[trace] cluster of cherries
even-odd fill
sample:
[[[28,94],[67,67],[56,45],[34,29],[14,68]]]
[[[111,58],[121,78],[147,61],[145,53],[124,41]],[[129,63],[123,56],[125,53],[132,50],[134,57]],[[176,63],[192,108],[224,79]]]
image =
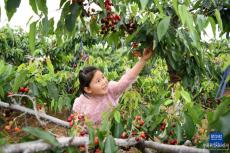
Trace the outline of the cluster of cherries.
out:
[[[177,140],[178,139],[171,139],[171,140],[167,138],[167,139],[162,142],[166,144],[176,145],[178,143]],[[161,123],[160,131],[164,131],[166,128],[166,123],[164,122]],[[174,133],[173,129],[170,130],[168,131],[168,135],[171,136],[175,135],[175,131]],[[173,128],[175,127],[175,124],[173,124],[172,127]]]
[[[20,87],[18,90],[18,92],[24,93],[28,93],[29,92],[29,88],[27,87]],[[8,92],[7,93],[7,97],[10,97],[14,95],[14,93],[10,91]]]
[[[141,57],[142,56],[141,51],[138,50],[139,44],[138,42],[132,42],[131,45],[132,55],[135,57]]]
[[[88,129],[86,125],[85,124],[86,119],[84,115],[83,114],[73,113],[67,118],[67,120],[69,123],[70,127],[74,129],[75,133],[80,137],[83,137],[89,134],[88,131]],[[99,143],[99,139],[96,135],[94,139],[94,144],[96,147],[94,151],[94,153],[101,153],[100,149],[98,147]],[[80,151],[85,151],[85,149],[86,149],[84,145],[80,145],[79,148]]]
[[[112,4],[111,0],[105,0],[104,4],[106,9],[106,17],[102,18],[101,21],[102,24],[101,29],[101,34],[106,34],[110,31],[115,31],[115,26],[121,19],[121,18],[118,14],[114,13],[111,12],[111,8],[113,4]]]
[[[122,132],[121,136],[120,137],[120,138],[125,139],[129,137],[135,137],[135,139],[136,141],[145,140],[147,139],[147,134],[143,131],[137,132],[136,130],[132,130],[129,136],[128,137],[128,133],[126,132]],[[143,126],[145,122],[144,121],[141,117],[142,116],[137,115],[134,120],[133,123],[134,126],[139,129]]]
[[[131,34],[136,30],[137,26],[136,22],[132,20],[128,20],[130,21],[127,23],[122,25],[122,27],[127,33]]]
[[[74,122],[78,122],[82,124],[80,125],[84,124],[85,119],[84,115],[80,114],[72,114],[74,113],[70,114],[70,115],[67,120],[69,123],[69,124],[71,128],[74,124]]]
[[[21,92],[25,93],[29,92],[29,88],[25,87],[20,87],[19,90],[19,92]]]
[[[5,130],[9,132],[13,132],[12,131],[16,132],[20,132],[21,130],[22,129],[16,126],[14,128],[12,127],[13,125],[13,121],[10,121],[8,125],[5,126]]]

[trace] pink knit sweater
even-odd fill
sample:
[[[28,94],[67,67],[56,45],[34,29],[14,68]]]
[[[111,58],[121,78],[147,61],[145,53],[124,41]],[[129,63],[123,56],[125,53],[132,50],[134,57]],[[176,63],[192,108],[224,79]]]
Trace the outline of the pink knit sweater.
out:
[[[130,71],[129,71],[125,73],[118,82],[114,81],[110,81],[108,84],[108,92],[106,95],[102,96],[86,97],[82,94],[77,98],[75,100],[73,106],[73,111],[82,114],[86,115],[89,119],[91,119],[94,123],[98,125],[101,123],[102,115],[103,112],[108,112],[112,111],[113,107],[115,107],[118,103],[119,99],[124,91],[135,81],[137,76],[131,76]]]

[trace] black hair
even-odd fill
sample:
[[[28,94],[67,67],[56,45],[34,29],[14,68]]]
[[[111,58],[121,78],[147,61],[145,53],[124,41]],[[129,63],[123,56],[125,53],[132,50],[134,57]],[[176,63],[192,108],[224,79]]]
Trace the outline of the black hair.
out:
[[[94,76],[95,72],[101,69],[98,68],[93,66],[88,66],[79,71],[79,81],[80,83],[79,92],[86,96],[86,92],[84,90],[85,87],[89,87],[89,85]]]

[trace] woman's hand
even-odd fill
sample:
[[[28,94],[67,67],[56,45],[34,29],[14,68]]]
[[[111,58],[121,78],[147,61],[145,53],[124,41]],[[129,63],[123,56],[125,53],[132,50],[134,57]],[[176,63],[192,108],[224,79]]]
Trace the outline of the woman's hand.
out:
[[[143,57],[142,55],[141,59],[142,60],[146,61],[150,59],[153,54],[153,50],[152,47],[147,47],[149,48],[145,48],[143,53]]]

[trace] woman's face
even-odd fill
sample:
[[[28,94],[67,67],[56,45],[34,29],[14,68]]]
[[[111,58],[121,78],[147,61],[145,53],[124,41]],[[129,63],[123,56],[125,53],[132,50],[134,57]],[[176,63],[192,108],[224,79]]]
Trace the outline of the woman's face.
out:
[[[93,95],[104,95],[108,93],[108,81],[107,79],[101,71],[97,70],[94,75],[93,78],[90,83],[88,88],[86,92]]]

